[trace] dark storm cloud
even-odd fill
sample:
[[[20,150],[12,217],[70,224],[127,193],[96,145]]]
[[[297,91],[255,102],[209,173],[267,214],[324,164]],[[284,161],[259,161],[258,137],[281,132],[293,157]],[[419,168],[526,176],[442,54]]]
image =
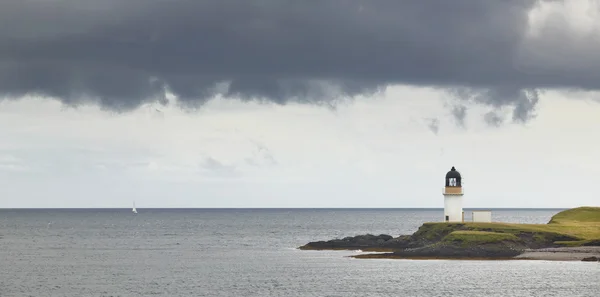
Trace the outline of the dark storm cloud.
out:
[[[534,117],[534,109],[539,100],[539,90],[535,89],[519,89],[514,87],[497,86],[488,89],[470,88],[457,88],[451,89],[447,92],[455,97],[464,101],[484,104],[499,108],[508,105],[514,106],[512,118],[514,122],[525,122]],[[466,108],[458,109],[455,107],[452,112],[454,116],[459,123],[464,122],[464,118],[466,114]],[[491,115],[485,115],[484,120],[491,124],[489,120],[498,124],[502,122],[491,118]],[[493,113],[495,117],[499,117],[497,114]]]
[[[527,24],[527,13],[535,4],[534,0],[454,1],[413,0],[350,0],[346,1],[322,0],[170,0],[2,0],[0,4],[0,94],[9,97],[36,94],[56,97],[71,105],[91,100],[99,102],[103,107],[118,110],[130,110],[149,100],[166,103],[163,90],[167,89],[180,97],[184,104],[198,105],[217,93],[249,99],[259,98],[283,104],[290,100],[314,103],[326,102],[336,95],[351,95],[375,92],[387,85],[396,83],[453,88],[468,88],[476,101],[494,106],[513,105],[515,109],[513,119],[524,120],[530,118],[538,98],[526,90],[548,87],[597,89],[600,81],[597,59],[589,63],[574,63],[571,68],[567,58],[553,64],[531,58],[546,48],[535,45],[548,44],[544,38],[529,46],[524,41]],[[229,82],[229,88],[217,91],[215,84]]]

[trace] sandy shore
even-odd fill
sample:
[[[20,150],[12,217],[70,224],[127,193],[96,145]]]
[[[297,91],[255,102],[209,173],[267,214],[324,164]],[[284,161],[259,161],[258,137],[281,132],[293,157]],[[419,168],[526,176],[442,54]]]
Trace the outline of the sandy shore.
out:
[[[349,256],[349,257],[361,259],[396,259],[429,260],[435,259],[458,260],[535,260],[558,261],[582,261],[583,258],[596,257],[600,259],[600,246],[594,246],[592,247],[567,247],[555,248],[533,249],[526,250],[523,254],[514,257],[488,258],[461,257],[457,258],[453,257],[416,257],[418,256],[411,257],[396,255],[392,253],[370,253],[370,252]]]
[[[565,261],[580,261],[584,258],[594,256],[600,258],[600,247],[596,246],[591,247],[567,247],[553,248],[535,249],[527,250],[522,254],[514,258],[516,259],[546,260]]]

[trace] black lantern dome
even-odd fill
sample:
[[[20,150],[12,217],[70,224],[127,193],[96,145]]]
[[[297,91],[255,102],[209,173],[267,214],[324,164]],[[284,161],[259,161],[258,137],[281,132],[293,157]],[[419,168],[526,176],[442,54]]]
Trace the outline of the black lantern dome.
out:
[[[446,174],[445,182],[445,186],[448,187],[461,187],[461,177],[460,172],[456,171],[455,167],[452,167],[450,171]]]

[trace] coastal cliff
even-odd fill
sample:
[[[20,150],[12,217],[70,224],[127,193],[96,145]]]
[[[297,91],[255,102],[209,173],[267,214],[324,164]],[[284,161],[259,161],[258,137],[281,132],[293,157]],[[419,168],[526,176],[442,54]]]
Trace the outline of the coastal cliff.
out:
[[[580,207],[561,212],[552,217],[548,224],[475,223],[424,223],[414,234],[395,237],[383,234],[379,235],[370,234],[331,240],[311,242],[298,248],[302,250],[361,250],[365,252],[381,252],[379,253],[368,253],[352,256],[356,258],[393,258],[416,259],[527,259],[540,258],[540,254],[535,253],[543,250],[548,253],[548,249],[559,248],[561,252],[568,253],[569,249],[579,251],[577,257],[571,255],[570,259],[579,257],[600,256],[600,207]],[[593,247],[586,249],[587,253],[583,254],[580,247]]]

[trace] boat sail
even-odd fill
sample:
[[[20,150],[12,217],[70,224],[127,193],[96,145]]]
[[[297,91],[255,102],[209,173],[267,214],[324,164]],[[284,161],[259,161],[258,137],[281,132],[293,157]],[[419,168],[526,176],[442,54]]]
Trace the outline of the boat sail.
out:
[[[138,213],[137,212],[135,205],[135,201],[134,200],[133,205],[132,212],[134,213]]]

